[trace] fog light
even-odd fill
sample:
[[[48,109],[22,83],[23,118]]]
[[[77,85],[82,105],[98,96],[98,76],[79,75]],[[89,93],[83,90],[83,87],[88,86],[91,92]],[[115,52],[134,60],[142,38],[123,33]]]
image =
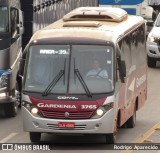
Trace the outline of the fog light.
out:
[[[104,112],[102,109],[98,109],[97,111],[97,115],[102,116]]]
[[[34,121],[33,122],[33,123],[35,127],[39,127],[39,123],[38,123]]]
[[[32,114],[37,114],[38,113],[38,109],[36,108],[32,108],[31,111]]]

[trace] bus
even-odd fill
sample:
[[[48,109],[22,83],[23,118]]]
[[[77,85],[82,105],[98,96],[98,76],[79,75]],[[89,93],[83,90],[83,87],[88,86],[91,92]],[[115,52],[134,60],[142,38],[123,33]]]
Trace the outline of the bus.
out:
[[[104,7],[109,6],[122,8],[126,11],[127,11],[128,14],[141,16],[146,20],[147,26],[147,33],[145,34],[149,35],[148,34],[152,28],[153,27],[152,24],[155,20],[156,13],[153,8],[153,7],[150,6],[148,0],[99,0],[99,6]]]
[[[22,56],[21,38],[23,31],[23,19],[22,12],[20,9],[20,1],[18,0],[1,0],[0,3],[0,20],[1,18],[0,27],[0,105],[3,109],[7,117],[13,117],[17,115],[18,108],[18,104],[16,96],[17,91],[18,87],[16,89],[16,84],[18,76],[19,64],[20,57]]]
[[[80,7],[67,14],[61,19],[43,29],[36,32],[32,37],[30,41],[24,50],[21,61],[20,74],[23,78],[22,91],[22,101],[23,123],[24,131],[29,132],[31,142],[40,142],[42,133],[63,134],[97,134],[105,136],[107,143],[115,143],[117,138],[117,131],[118,127],[123,127],[133,128],[136,123],[136,111],[140,109],[145,103],[147,96],[147,68],[145,42],[146,42],[145,31],[145,22],[143,18],[139,16],[128,15],[127,12],[120,8],[90,7]]]
[[[99,0],[99,6],[106,6],[104,7],[109,6],[118,7],[122,8],[128,12],[128,14],[137,15],[139,15],[145,18],[152,18],[152,16],[153,8],[149,6],[148,1],[149,0],[133,0],[135,1],[129,0]]]

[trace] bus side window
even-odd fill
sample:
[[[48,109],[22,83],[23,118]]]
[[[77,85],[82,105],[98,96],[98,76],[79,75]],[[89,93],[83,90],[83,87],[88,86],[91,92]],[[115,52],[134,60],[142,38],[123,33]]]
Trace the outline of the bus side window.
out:
[[[15,38],[17,33],[17,28],[18,14],[18,10],[14,8],[11,8],[10,12],[11,26],[11,34],[12,38]]]

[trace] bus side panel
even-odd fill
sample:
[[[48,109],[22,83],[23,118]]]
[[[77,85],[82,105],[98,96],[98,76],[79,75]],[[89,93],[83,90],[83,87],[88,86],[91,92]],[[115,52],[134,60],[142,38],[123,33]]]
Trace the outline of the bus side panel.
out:
[[[132,75],[132,76],[127,78],[126,80],[127,80],[125,84],[122,84],[122,86],[119,91],[120,91],[119,103],[120,115],[119,122],[119,126],[121,126],[132,116],[135,111],[136,104],[136,100],[137,96],[134,91],[131,90],[131,87],[133,87],[133,82],[135,86],[135,79],[136,75]]]
[[[143,66],[145,67],[140,68],[137,74],[136,85],[136,93],[135,93],[137,96],[138,97],[137,110],[141,108],[144,104],[147,98],[147,66]]]
[[[0,50],[0,70],[5,70],[9,68],[9,63],[10,65],[9,58],[9,49],[8,48],[6,49]]]
[[[141,67],[137,72],[137,76],[136,74],[127,78],[126,80],[130,80],[129,82],[125,81],[127,82],[121,86],[119,94],[119,106],[118,106],[120,110],[120,116],[119,126],[121,126],[134,114],[135,110],[137,110],[141,108],[145,103],[147,95],[147,86],[146,69],[148,68],[144,67]],[[134,91],[131,90],[133,86],[134,90]]]
[[[10,79],[9,85],[10,91],[13,91],[12,95],[15,96],[14,93],[15,95],[14,91],[16,87],[16,81],[19,68],[19,62],[22,55],[21,41],[21,37],[20,37],[14,42],[13,43],[10,47],[10,66],[12,75]]]
[[[125,117],[125,108],[124,104],[125,100],[125,95],[124,97],[125,93],[125,84],[121,84],[120,86],[122,86],[118,89],[119,93],[118,106],[119,110],[118,115],[118,126],[122,126],[122,125],[125,121],[126,120]]]
[[[138,27],[133,31],[132,31],[125,36],[120,42],[119,40],[119,46],[121,50],[121,56],[122,60],[124,60],[126,64],[126,71],[127,73],[126,82],[122,84],[122,86],[120,89],[120,94],[121,96],[119,100],[120,118],[120,126],[124,124],[134,113],[136,108],[137,109],[138,109],[143,106],[144,103],[146,99],[146,95],[147,91],[146,86],[146,80],[147,75],[146,68],[146,60],[145,37],[145,25],[140,25],[142,26]]]

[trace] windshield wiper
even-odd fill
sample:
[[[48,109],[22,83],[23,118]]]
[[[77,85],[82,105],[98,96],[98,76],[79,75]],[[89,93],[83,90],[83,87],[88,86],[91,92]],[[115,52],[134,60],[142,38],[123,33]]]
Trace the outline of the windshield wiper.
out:
[[[64,74],[65,71],[64,70],[60,70],[59,72],[49,85],[47,87],[42,94],[42,96],[47,96],[48,94],[53,88],[61,78]]]
[[[92,97],[91,93],[90,93],[89,89],[86,84],[82,76],[79,71],[79,70],[74,68],[74,72],[78,78],[84,89],[88,97]]]

